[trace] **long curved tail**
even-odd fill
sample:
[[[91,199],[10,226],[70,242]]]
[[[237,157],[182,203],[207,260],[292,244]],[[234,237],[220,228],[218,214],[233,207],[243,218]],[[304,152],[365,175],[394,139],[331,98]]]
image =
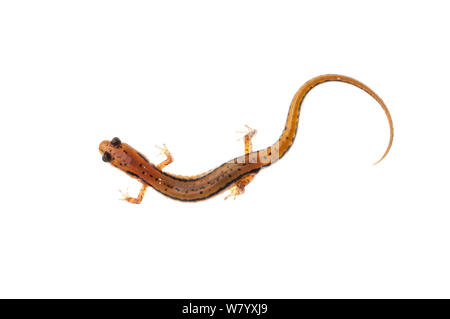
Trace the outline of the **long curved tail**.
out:
[[[331,81],[344,82],[355,86],[365,91],[377,101],[384,111],[388,120],[390,128],[390,137],[388,145],[382,157],[376,162],[373,164],[375,165],[382,161],[388,154],[393,142],[394,131],[392,118],[388,109],[381,98],[377,94],[364,84],[355,79],[342,75],[329,74],[318,76],[308,81],[298,90],[293,99],[290,106],[285,128],[277,142],[269,148],[272,150],[276,150],[278,153],[278,159],[284,156],[292,145],[294,141],[298,127],[299,116],[302,103],[305,97],[311,89],[320,84]]]

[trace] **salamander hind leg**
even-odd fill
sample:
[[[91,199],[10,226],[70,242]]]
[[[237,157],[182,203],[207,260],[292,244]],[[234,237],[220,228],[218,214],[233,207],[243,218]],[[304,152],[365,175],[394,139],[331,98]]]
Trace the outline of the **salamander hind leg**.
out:
[[[137,198],[132,198],[134,197],[129,196],[128,191],[125,193],[120,190],[119,191],[122,195],[123,196],[122,200],[127,201],[130,203],[136,204],[140,204],[144,196],[146,191],[147,185],[143,185],[141,189]]]
[[[244,176],[237,180],[234,184],[230,189],[230,194],[229,194],[224,198],[225,200],[231,197],[234,199],[245,192],[245,187],[253,180],[257,173],[253,173],[248,175]]]
[[[245,135],[241,138],[238,140],[243,139],[244,139],[245,147],[245,154],[251,153],[253,151],[252,146],[252,138],[256,135],[257,131],[258,130],[254,129],[251,128],[247,125],[245,125],[246,129],[245,131],[238,131],[238,133],[245,133]]]
[[[164,143],[162,147],[158,146],[155,146],[160,150],[160,154],[166,156],[166,159],[157,165],[156,166],[157,168],[161,170],[168,165],[173,162],[173,158],[170,152],[167,148],[165,144]]]

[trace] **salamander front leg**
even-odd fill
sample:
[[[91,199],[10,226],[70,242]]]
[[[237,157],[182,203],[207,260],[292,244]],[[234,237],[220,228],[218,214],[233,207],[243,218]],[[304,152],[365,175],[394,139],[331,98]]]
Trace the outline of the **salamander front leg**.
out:
[[[166,159],[156,166],[157,168],[161,170],[168,165],[173,162],[173,158],[170,152],[167,148],[165,144],[163,144],[163,147],[157,146],[156,146],[159,150],[160,148],[160,154],[166,156]]]
[[[225,200],[231,197],[234,199],[245,192],[245,187],[253,180],[257,173],[253,173],[248,175],[244,176],[235,182],[233,186],[230,189],[230,194],[228,195],[224,198]]]
[[[245,135],[241,138],[238,140],[243,139],[244,139],[245,147],[245,154],[251,153],[253,151],[252,148],[252,138],[256,135],[257,131],[258,130],[254,129],[251,128],[247,125],[245,125],[246,129],[245,131],[238,131],[238,133],[245,133]]]
[[[147,185],[143,184],[141,189],[137,198],[132,198],[134,197],[129,196],[128,191],[125,193],[120,190],[119,191],[122,195],[123,196],[122,200],[127,201],[130,203],[136,204],[140,204],[144,196],[146,191]]]

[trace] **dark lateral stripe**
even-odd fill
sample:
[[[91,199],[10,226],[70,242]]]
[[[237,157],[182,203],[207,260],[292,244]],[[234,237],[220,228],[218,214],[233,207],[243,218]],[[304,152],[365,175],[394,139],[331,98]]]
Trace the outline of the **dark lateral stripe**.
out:
[[[244,176],[260,171],[261,168],[257,168],[251,171],[245,173],[231,180],[225,185],[216,191],[212,193],[205,197],[196,198],[192,199],[185,199],[176,197],[166,194],[154,187],[153,186],[153,185],[143,178],[134,173],[130,171],[125,170],[113,164],[110,164],[122,171],[135,178],[136,178],[141,181],[145,184],[151,187],[159,193],[169,198],[183,202],[195,202],[205,200],[210,198],[218,194]],[[165,175],[172,178],[177,179],[169,175]],[[210,174],[208,174],[206,175],[199,178],[202,178],[206,178],[204,177]],[[194,180],[200,179],[198,178]],[[191,180],[186,180],[189,181]]]
[[[122,171],[135,178],[140,179],[141,179],[138,175],[130,171],[126,170],[121,167],[118,166],[111,163],[111,165]]]
[[[205,177],[213,173],[224,165],[226,163],[224,163],[206,174],[199,177],[193,178],[181,178],[162,171],[155,167],[162,175],[166,176],[179,181],[183,181],[186,182],[195,181]]]
[[[175,176],[174,176],[169,173],[167,173],[158,169],[159,172],[163,175],[171,178],[175,180],[186,182],[195,181],[199,180],[208,176],[224,166],[229,164],[231,163],[236,164],[237,160],[245,156],[262,151],[262,150],[258,151],[257,151],[237,157],[229,161],[222,164],[206,174],[199,177],[193,178],[182,178]]]
[[[139,156],[148,164],[151,165],[151,164],[147,158],[139,152],[137,151],[136,151]]]
[[[150,186],[158,192],[165,196],[170,198],[176,200],[183,202],[196,202],[208,199],[218,194],[230,186],[238,180],[244,176],[254,173],[258,172],[261,168],[256,169],[241,175],[233,179],[228,183],[224,186],[216,191],[216,192],[212,193],[205,197],[203,197],[192,199],[184,199],[172,196],[169,195],[160,191],[152,186],[152,185],[142,178],[140,178],[141,181]]]
[[[127,174],[139,179],[141,178],[136,174],[130,171],[128,171],[124,170],[124,172],[128,173]]]

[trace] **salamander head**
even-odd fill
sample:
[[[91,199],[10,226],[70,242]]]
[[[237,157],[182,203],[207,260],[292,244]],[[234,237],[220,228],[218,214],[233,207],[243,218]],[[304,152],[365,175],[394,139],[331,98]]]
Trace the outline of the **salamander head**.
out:
[[[138,152],[133,148],[127,144],[121,142],[119,138],[115,137],[110,141],[106,140],[101,142],[99,146],[99,150],[103,161],[109,163],[114,166],[129,173],[135,174],[139,167],[143,167],[146,159]]]
[[[126,163],[127,153],[128,153],[126,149],[128,145],[121,142],[119,138],[115,137],[110,141],[106,140],[100,143],[99,148],[100,153],[104,162],[108,162],[115,166],[117,165],[121,166]]]

